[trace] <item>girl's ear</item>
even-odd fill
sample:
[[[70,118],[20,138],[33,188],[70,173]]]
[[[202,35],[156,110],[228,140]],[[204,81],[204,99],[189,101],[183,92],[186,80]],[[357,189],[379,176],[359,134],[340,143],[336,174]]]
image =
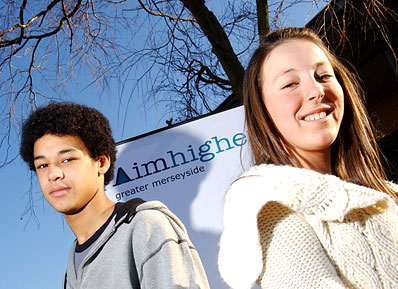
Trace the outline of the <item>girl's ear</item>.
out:
[[[98,158],[99,170],[99,174],[105,174],[108,170],[111,164],[111,161],[109,156],[107,155],[100,155]]]

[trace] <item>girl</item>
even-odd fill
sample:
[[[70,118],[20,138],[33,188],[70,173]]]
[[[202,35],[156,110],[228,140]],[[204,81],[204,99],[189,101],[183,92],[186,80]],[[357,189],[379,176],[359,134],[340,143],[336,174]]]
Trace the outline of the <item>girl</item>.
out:
[[[386,181],[369,121],[362,102],[362,91],[354,74],[344,67],[313,32],[304,28],[285,28],[269,34],[254,53],[245,74],[244,85],[245,112],[249,138],[256,165],[233,183],[227,193],[224,215],[224,231],[220,240],[219,268],[223,279],[234,289],[252,288],[256,282],[262,288],[398,288],[398,225],[397,186]]]

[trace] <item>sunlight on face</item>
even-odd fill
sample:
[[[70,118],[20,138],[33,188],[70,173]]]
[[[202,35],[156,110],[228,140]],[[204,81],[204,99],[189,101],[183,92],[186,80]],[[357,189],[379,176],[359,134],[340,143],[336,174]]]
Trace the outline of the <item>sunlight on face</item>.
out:
[[[330,157],[330,147],[337,137],[343,116],[344,106],[344,100],[343,91],[335,76],[334,71],[325,53],[314,43],[308,40],[291,40],[283,43],[273,49],[265,60],[261,69],[262,98],[268,112],[276,127],[287,142],[287,146],[299,160],[303,158],[311,158],[311,154],[322,154]]]

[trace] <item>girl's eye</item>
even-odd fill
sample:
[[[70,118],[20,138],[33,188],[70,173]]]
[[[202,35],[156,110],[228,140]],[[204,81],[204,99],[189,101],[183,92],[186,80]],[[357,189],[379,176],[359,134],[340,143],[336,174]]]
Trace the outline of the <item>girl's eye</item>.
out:
[[[324,80],[323,81],[327,80],[333,76],[330,74],[325,74],[318,76],[319,81],[320,80]]]
[[[290,88],[296,85],[296,83],[290,83],[286,85],[281,88],[284,89]]]
[[[62,163],[66,163],[70,162],[74,160],[74,158],[66,158],[68,159],[64,159],[62,162]]]

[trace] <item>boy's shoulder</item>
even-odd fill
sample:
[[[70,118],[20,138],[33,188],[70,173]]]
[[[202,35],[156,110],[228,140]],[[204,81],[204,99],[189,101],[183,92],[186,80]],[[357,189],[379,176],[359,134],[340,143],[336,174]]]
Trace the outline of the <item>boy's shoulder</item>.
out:
[[[130,222],[132,218],[137,212],[137,207],[145,202],[143,199],[139,198],[135,198],[131,199],[126,202],[121,202],[116,204],[115,212],[116,214],[115,219],[115,223],[118,223],[120,219],[124,218],[127,222]]]
[[[170,219],[177,223],[178,225],[182,225],[178,217],[171,212],[165,204],[160,201],[154,200],[150,201],[146,201],[140,198],[134,198],[124,202],[120,202],[116,203],[115,208],[114,219],[117,226],[122,223],[130,223],[136,214],[138,214],[140,219],[153,219],[152,222],[160,218],[165,218]]]
[[[182,237],[182,236],[186,237],[187,231],[184,225],[178,217],[171,211],[168,208],[165,204],[160,201],[153,200],[151,201],[145,201],[140,198],[133,198],[126,202],[122,203],[123,202],[116,203],[115,211],[114,224],[118,227],[124,223],[131,224],[131,228],[135,230],[158,230],[158,233],[161,235],[160,231],[167,232],[173,232]]]
[[[157,235],[161,236],[164,234],[168,235],[171,234],[179,237],[176,238],[187,239],[187,230],[182,222],[163,202],[156,200],[146,201],[138,198],[136,199],[132,199],[124,203],[118,203],[121,209],[119,215],[117,213],[115,218],[117,226],[123,223],[130,223],[136,232],[142,230],[147,232],[152,231],[150,232],[156,231]]]

